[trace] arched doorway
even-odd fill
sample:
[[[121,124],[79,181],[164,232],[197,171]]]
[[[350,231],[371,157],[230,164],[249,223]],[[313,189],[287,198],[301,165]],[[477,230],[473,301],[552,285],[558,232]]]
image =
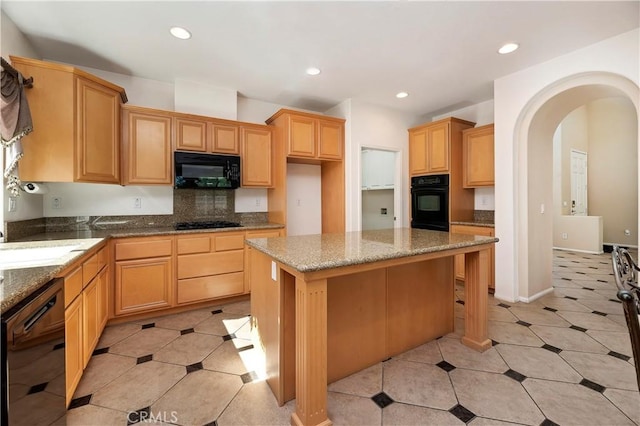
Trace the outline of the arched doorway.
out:
[[[514,136],[515,198],[515,217],[516,279],[512,284],[514,293],[521,301],[531,301],[553,290],[551,277],[552,259],[553,196],[552,185],[552,142],[553,134],[558,125],[569,112],[582,105],[597,99],[614,96],[624,96],[629,98],[638,113],[640,96],[638,88],[632,81],[616,74],[600,72],[593,72],[570,76],[549,85],[532,98],[521,112],[516,123]],[[497,285],[510,285],[498,281]]]

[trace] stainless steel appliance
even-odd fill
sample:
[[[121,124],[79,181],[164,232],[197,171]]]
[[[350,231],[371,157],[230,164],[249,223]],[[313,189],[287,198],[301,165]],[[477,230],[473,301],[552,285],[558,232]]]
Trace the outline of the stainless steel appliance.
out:
[[[191,188],[204,189],[208,188],[229,189],[234,189],[240,187],[240,157],[232,155],[225,155],[191,152],[184,152],[174,151],[175,188]]]
[[[412,215],[411,228],[417,228],[444,231],[449,231],[449,174],[443,174],[441,175],[432,175],[412,177],[411,182]]]
[[[1,379],[2,395],[0,424],[7,425],[27,424],[32,425],[49,425],[59,420],[66,413],[65,390],[64,308],[63,279],[53,279],[24,300],[1,315],[2,371]]]

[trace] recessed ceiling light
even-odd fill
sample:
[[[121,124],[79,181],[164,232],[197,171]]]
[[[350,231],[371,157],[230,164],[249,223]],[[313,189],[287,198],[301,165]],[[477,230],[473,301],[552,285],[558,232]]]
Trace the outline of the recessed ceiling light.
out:
[[[400,92],[396,94],[396,97],[400,99],[408,97],[409,94],[406,92]]]
[[[191,38],[191,33],[187,30],[181,27],[171,27],[170,32],[174,37],[185,40]]]
[[[319,68],[315,67],[310,67],[306,69],[306,74],[313,76],[319,75],[321,72],[321,70]]]
[[[507,43],[503,45],[503,46],[499,48],[498,53],[503,54],[507,54],[512,52],[518,49],[519,45],[516,43]]]

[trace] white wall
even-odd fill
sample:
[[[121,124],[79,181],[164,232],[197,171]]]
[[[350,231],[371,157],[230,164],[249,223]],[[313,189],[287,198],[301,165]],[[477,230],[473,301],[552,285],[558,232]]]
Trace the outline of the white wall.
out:
[[[362,190],[362,230],[368,230],[394,228],[394,189],[387,189],[385,190]],[[382,207],[387,209],[386,215],[381,213]]]
[[[179,79],[174,82],[175,88],[175,110],[181,112],[232,120],[237,120],[237,91],[232,89],[217,87],[200,83]]]
[[[554,217],[553,246],[555,248],[598,254],[603,252],[603,220],[602,216],[582,216],[561,215]]]
[[[496,297],[506,300],[529,299],[537,296],[529,290],[529,269],[542,266],[537,261],[529,259],[529,237],[528,186],[536,183],[528,181],[528,166],[527,149],[529,124],[540,105],[556,92],[581,81],[609,81],[624,88],[625,93],[637,92],[639,69],[639,48],[640,30],[636,29],[538,65],[498,79],[494,82],[495,120],[496,208],[495,212],[496,226],[496,236],[501,240],[496,246]],[[616,75],[629,80],[629,84],[622,82]],[[613,73],[609,80],[602,73]],[[634,100],[637,115],[637,93]],[[553,136],[553,129],[549,135],[549,142]],[[581,74],[580,78],[572,77]]]
[[[146,186],[124,187],[116,185],[79,183],[48,183],[49,192],[44,195],[44,217],[85,216],[173,214],[173,192],[171,187],[161,186]],[[54,197],[59,197],[61,209],[54,209],[52,201]],[[134,198],[141,198],[141,208],[134,208]]]
[[[416,124],[417,116],[367,103],[358,100],[352,99],[342,103],[327,113],[333,115],[346,118],[347,122],[345,132],[345,174],[346,206],[346,231],[352,231],[361,230],[361,213],[362,209],[361,190],[361,151],[362,147],[386,149],[399,151],[401,160],[401,176],[408,176],[408,136],[407,129]],[[396,211],[397,220],[404,226],[409,226],[409,188],[408,181],[404,180],[394,189],[402,195],[401,206],[406,206],[401,213]]]
[[[321,208],[321,166],[317,165],[287,163],[287,236],[299,235],[320,234],[322,231]]]
[[[566,216],[571,213],[571,150],[575,149],[588,153],[588,214],[594,216],[602,216],[604,225],[603,240],[605,244],[619,244],[627,246],[636,246],[638,242],[638,189],[637,126],[636,115],[633,105],[629,99],[624,97],[609,97],[590,102],[574,110],[564,118],[560,126],[560,148],[553,154],[561,156],[561,172],[557,176],[561,183],[561,199],[553,199],[557,205],[555,210]],[[561,230],[554,225],[554,245],[558,245],[555,239]],[[630,231],[630,235],[625,234],[626,229]]]
[[[588,104],[589,163],[588,167],[589,185],[588,190],[589,214],[603,216],[604,223],[603,238],[605,244],[618,244],[632,246],[638,246],[638,124],[636,112],[629,98],[618,97],[601,99]],[[625,234],[626,229],[630,231],[630,235]]]

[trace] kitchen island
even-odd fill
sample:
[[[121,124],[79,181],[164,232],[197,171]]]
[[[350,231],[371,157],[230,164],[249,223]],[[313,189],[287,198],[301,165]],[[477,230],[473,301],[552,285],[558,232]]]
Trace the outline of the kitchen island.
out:
[[[252,329],[256,340],[265,353],[267,381],[280,405],[296,397],[296,410],[292,415],[292,425],[331,425],[326,406],[327,384],[450,332],[454,330],[454,287],[453,256],[464,253],[467,280],[465,286],[465,332],[462,343],[481,352],[492,346],[487,336],[487,291],[488,279],[487,258],[496,238],[403,228],[370,231],[246,240],[250,255],[248,278],[251,282]]]

